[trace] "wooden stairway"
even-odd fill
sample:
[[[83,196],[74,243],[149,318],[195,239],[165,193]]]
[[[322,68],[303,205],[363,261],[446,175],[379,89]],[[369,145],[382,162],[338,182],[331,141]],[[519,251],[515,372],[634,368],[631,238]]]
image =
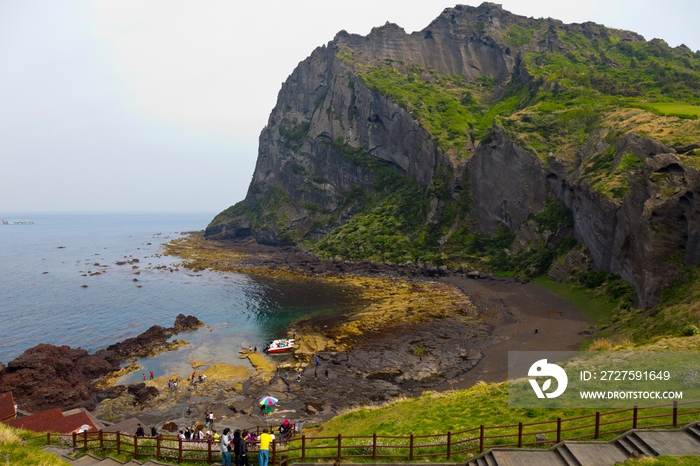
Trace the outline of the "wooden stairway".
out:
[[[696,421],[678,430],[652,430],[632,429],[608,442],[587,442],[565,441],[557,444],[548,450],[528,449],[498,448],[491,449],[467,462],[467,466],[610,466],[633,457],[645,456],[654,457],[661,455],[675,456],[692,455],[700,455],[700,423]]]
[[[100,458],[89,453],[76,459],[72,458],[66,455],[72,450],[51,446],[47,446],[42,449],[57,456],[62,460],[68,463],[72,466],[172,466],[171,464],[150,460],[142,463],[135,460],[132,460],[125,463],[112,457]]]

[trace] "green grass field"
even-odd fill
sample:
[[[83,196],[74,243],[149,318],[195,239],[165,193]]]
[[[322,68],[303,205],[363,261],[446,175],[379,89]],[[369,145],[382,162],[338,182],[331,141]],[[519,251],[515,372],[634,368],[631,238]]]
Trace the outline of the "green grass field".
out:
[[[655,458],[649,458],[631,459],[621,464],[620,466],[692,466],[700,464],[700,456],[692,455],[687,456],[678,457],[666,456],[662,456]]]
[[[606,296],[602,295],[596,296],[593,290],[588,289],[550,280],[544,275],[533,279],[537,284],[543,287],[555,295],[572,303],[584,312],[589,318],[597,323],[610,317],[615,308],[618,303],[613,302]]]
[[[700,106],[696,106],[684,103],[672,102],[661,102],[657,103],[649,103],[644,106],[664,115],[674,115],[672,116],[684,115],[700,117]]]

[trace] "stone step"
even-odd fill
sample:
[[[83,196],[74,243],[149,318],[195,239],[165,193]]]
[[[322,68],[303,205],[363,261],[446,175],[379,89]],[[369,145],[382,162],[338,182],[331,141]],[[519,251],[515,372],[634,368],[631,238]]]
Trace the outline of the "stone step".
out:
[[[617,444],[620,446],[627,456],[631,456],[636,453],[638,453],[637,449],[628,441],[626,437],[625,438],[621,438],[617,440]]]
[[[487,455],[483,458],[486,460],[487,466],[498,466],[495,458],[493,453]]]
[[[658,453],[656,452],[640,438],[640,437],[633,433],[626,438],[631,443],[638,449],[641,454],[643,454],[654,457],[654,456],[658,456]]]
[[[692,426],[687,429],[687,432],[697,439],[700,440],[700,429],[697,424],[696,426]]]
[[[501,451],[493,451],[492,454],[496,462],[497,466],[508,466],[504,457]]]
[[[573,454],[565,444],[558,446],[556,451],[567,466],[582,466],[580,462],[577,460]]]
[[[116,459],[110,457],[106,457],[108,458],[103,459],[98,463],[96,463],[100,466],[122,466],[124,463]]]
[[[102,461],[102,459],[98,457],[91,454],[87,454],[77,459],[71,461],[72,466],[94,466],[99,465]],[[119,466],[122,464],[118,462]]]

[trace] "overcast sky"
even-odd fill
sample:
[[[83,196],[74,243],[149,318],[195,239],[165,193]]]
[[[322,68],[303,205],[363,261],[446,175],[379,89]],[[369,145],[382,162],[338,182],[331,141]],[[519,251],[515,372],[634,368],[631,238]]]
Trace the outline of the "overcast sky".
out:
[[[0,215],[37,212],[184,211],[219,211],[244,198],[257,158],[257,141],[282,83],[300,61],[342,29],[363,35],[390,20],[410,32],[425,28],[451,2],[431,0],[288,0],[248,1],[106,0],[100,1],[0,0]],[[683,43],[695,50],[700,49],[700,2],[676,0],[657,1],[629,0],[560,1],[502,1],[504,8],[524,16],[558,18],[568,23],[590,21],[637,32],[649,39],[659,36],[673,46]]]

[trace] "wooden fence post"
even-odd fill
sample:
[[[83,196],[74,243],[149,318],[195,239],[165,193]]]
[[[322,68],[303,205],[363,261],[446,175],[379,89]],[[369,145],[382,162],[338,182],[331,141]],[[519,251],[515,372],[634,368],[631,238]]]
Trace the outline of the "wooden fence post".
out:
[[[678,404],[677,400],[674,400],[673,405],[673,426],[676,427],[678,426]]]
[[[121,438],[120,433],[118,430],[116,433],[116,443],[117,443],[116,447],[117,451],[117,455],[119,455],[121,452],[121,444],[120,440]]]
[[[305,459],[306,453],[305,448],[306,450],[306,438],[304,434],[303,433],[301,440],[301,460],[304,461]]]
[[[276,464],[276,442],[274,439],[272,442],[272,456],[271,461],[272,459],[272,465],[275,466]]]
[[[47,432],[47,445],[50,445],[51,443],[51,441],[50,432]]]
[[[409,460],[412,461],[413,461],[414,457],[414,434],[412,433],[410,434],[409,453]]]
[[[73,450],[76,450],[77,446],[77,436],[76,432],[73,432],[72,435],[72,442]]]
[[[484,448],[484,426],[482,423],[480,426],[480,437],[479,448],[479,452],[482,453]]]
[[[163,437],[162,434],[159,434],[156,438],[156,459],[160,459],[161,451],[161,441]]]
[[[342,448],[341,444],[342,440],[342,436],[339,432],[337,439],[337,460],[340,461],[342,456]]]
[[[373,460],[376,460],[377,454],[377,436],[376,432],[374,433],[373,434],[373,443],[372,456]]]
[[[182,438],[178,437],[179,442],[178,451],[178,463],[180,463],[182,462],[183,454],[182,442]]]
[[[638,406],[636,405],[634,405],[633,416],[633,424],[632,428],[635,429],[637,429],[638,419]]]
[[[84,451],[87,452],[88,448],[87,431],[88,430],[84,430],[83,433],[83,439]]]
[[[447,434],[447,460],[450,460],[451,456],[451,431],[448,431]]]
[[[104,449],[104,439],[103,430],[100,429],[98,433],[99,435],[99,437],[100,449]]]
[[[560,417],[558,417],[557,420],[557,438],[556,443],[560,443],[561,441],[561,427],[562,421]]]
[[[211,463],[212,461],[212,441],[211,439],[207,439],[208,453],[208,462]]]
[[[596,411],[595,418],[595,429],[594,438],[597,439],[599,438],[600,422],[600,412],[598,411]]]
[[[138,436],[134,434],[134,459],[138,460],[139,459],[138,452]]]
[[[521,422],[519,422],[518,429],[518,448],[522,448],[523,432],[523,423]]]

